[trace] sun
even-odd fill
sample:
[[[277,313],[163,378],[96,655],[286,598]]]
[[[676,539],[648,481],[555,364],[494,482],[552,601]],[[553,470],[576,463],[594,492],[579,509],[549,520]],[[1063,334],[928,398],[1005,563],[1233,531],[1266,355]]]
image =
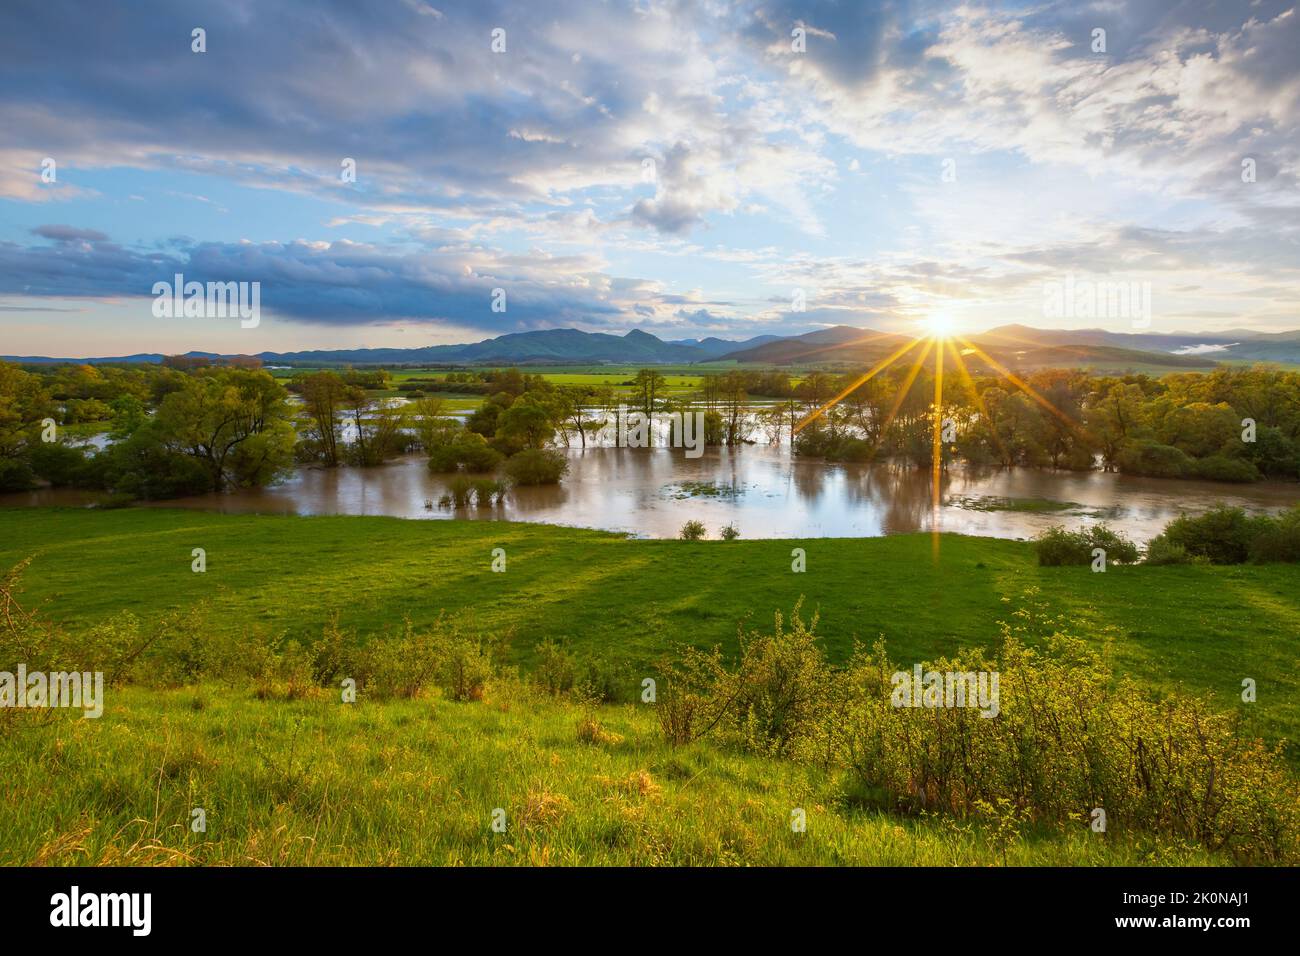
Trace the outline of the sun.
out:
[[[955,331],[955,324],[951,317],[940,313],[935,313],[922,320],[921,325],[925,333],[932,338],[945,339],[951,336]]]

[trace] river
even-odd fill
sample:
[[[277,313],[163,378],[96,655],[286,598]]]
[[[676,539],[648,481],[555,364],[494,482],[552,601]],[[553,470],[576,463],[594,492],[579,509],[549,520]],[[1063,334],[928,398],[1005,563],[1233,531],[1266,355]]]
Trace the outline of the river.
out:
[[[792,458],[785,447],[747,446],[734,449],[708,448],[700,458],[686,458],[682,449],[576,448],[565,451],[571,468],[562,485],[514,488],[501,506],[452,509],[437,506],[447,487],[447,476],[428,474],[423,456],[406,457],[377,468],[305,468],[277,486],[190,497],[155,504],[232,513],[385,515],[417,519],[516,520],[608,529],[654,538],[675,537],[686,520],[701,520],[714,538],[725,524],[733,524],[744,538],[867,536],[930,530],[933,523],[929,472],[900,464],[847,465]],[[1183,509],[1194,514],[1222,501],[1256,512],[1281,510],[1300,501],[1300,484],[1272,482],[1243,485],[1144,478],[1099,472],[1073,473],[1026,468],[974,469],[959,465],[943,476],[937,522],[942,531],[1007,538],[1029,538],[1055,523],[1072,527],[1101,521],[1143,544]],[[0,496],[0,505],[87,504],[94,496],[74,491],[46,490]]]

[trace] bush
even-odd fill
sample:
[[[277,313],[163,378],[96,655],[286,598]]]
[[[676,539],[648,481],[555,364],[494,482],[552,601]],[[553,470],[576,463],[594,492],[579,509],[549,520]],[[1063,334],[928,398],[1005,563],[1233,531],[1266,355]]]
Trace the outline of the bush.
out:
[[[463,429],[449,441],[433,444],[428,449],[429,454],[428,467],[432,473],[450,473],[458,470],[463,466],[466,471],[477,473],[489,472],[496,468],[502,460],[501,454],[489,445],[483,436]]]
[[[37,482],[35,474],[27,462],[19,459],[5,458],[0,458],[0,492],[26,491],[36,487]]]
[[[532,675],[536,684],[548,693],[557,696],[569,692],[574,686],[576,675],[576,660],[573,654],[560,644],[548,638],[534,647],[538,659]]]
[[[740,532],[734,525],[729,523],[720,530],[719,535],[722,540],[727,541],[737,540],[740,536]]]
[[[1152,477],[1173,478],[1184,477],[1192,471],[1193,461],[1186,453],[1175,447],[1148,440],[1139,440],[1126,443],[1120,450],[1116,457],[1116,463],[1119,470],[1124,473]]]
[[[738,666],[719,683],[719,689],[731,699],[729,728],[745,749],[771,757],[808,755],[819,734],[819,718],[827,712],[826,690],[829,684],[830,670],[816,641],[817,615],[806,624],[800,615],[802,598],[792,611],[788,628],[781,614],[776,613],[773,631],[769,634],[754,632],[742,637]]]
[[[690,541],[698,541],[704,539],[707,534],[707,530],[702,522],[695,520],[689,520],[683,526],[680,532],[680,539]]]
[[[1104,652],[1068,634],[1042,635],[1043,651],[1027,648],[1019,628],[1004,627],[1004,644],[996,659],[974,651],[920,665],[938,675],[984,673],[998,676],[998,716],[988,720],[974,707],[895,706],[891,696],[898,671],[879,644],[869,652],[859,651],[837,678],[825,719],[835,756],[849,767],[861,791],[879,794],[889,809],[1016,821],[1063,826],[1083,826],[1092,807],[1105,807],[1111,830],[1165,835],[1192,840],[1243,862],[1274,863],[1300,860],[1300,795],[1278,749],[1269,749],[1245,733],[1239,717],[1213,711],[1204,700],[1179,695],[1153,700],[1147,687],[1112,673]]]
[[[433,473],[446,473],[458,471],[460,463],[459,453],[456,445],[452,444],[434,446],[429,449],[428,470]]]
[[[505,466],[506,473],[514,483],[521,485],[557,484],[568,470],[568,460],[561,454],[553,450],[543,449],[525,449],[508,459]]]
[[[601,703],[611,703],[628,700],[635,685],[631,673],[626,665],[603,656],[588,659],[579,666],[576,678],[573,686],[575,694],[585,700]]]
[[[1247,460],[1219,455],[1213,455],[1193,462],[1191,473],[1194,477],[1207,480],[1242,483],[1247,483],[1260,480],[1262,476],[1254,464]]]
[[[1033,541],[1040,566],[1090,565],[1094,559],[1093,550],[1099,548],[1104,550],[1107,563],[1119,564],[1134,563],[1138,560],[1139,554],[1137,547],[1133,542],[1112,531],[1102,523],[1088,528],[1070,531],[1058,526],[1050,528]]]
[[[351,668],[356,673],[343,675],[352,676],[378,697],[419,697],[432,684],[440,685],[446,698],[456,701],[480,700],[494,671],[494,646],[482,637],[464,633],[458,624],[440,616],[429,629],[417,632],[408,618],[400,635],[371,641],[356,656]]]
[[[1300,505],[1269,521],[1252,541],[1250,551],[1252,560],[1259,562],[1300,562]]]
[[[1273,523],[1267,517],[1255,518],[1247,515],[1243,509],[1220,505],[1198,516],[1182,515],[1167,525],[1162,535],[1171,545],[1180,545],[1192,556],[1204,558],[1215,564],[1236,564],[1246,562],[1250,556],[1252,542]]]
[[[456,445],[459,460],[467,471],[478,473],[493,471],[502,461],[501,453],[489,446],[483,436],[466,431]]]
[[[1158,535],[1149,542],[1144,563],[1155,566],[1170,565],[1182,565],[1196,563],[1208,563],[1201,559],[1197,559],[1187,552],[1186,548],[1181,544],[1172,543],[1163,535]]]
[[[54,487],[74,486],[82,484],[87,479],[87,459],[84,449],[56,442],[42,442],[32,447],[28,456],[29,463],[35,474],[49,482]]]

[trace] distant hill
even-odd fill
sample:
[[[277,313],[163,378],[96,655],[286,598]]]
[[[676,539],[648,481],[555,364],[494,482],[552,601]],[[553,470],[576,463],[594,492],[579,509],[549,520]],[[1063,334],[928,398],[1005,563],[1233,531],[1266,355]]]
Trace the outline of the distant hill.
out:
[[[720,358],[729,353],[750,349],[770,342],[779,341],[787,337],[769,334],[758,336],[739,342],[713,337],[672,341],[668,344],[696,347],[707,354],[712,359]]]
[[[1052,367],[1092,367],[1108,370],[1207,369],[1217,364],[1215,355],[1181,355],[1166,351],[1156,351],[1108,344],[1112,340],[1124,341],[1133,337],[1099,331],[1061,332],[1018,326],[1006,326],[968,339],[1001,365],[1021,369]],[[746,363],[786,365],[862,365],[878,362],[910,340],[908,336],[847,327],[838,327],[781,340],[723,356],[728,360]],[[965,359],[967,366],[973,370],[987,365],[974,353]]]
[[[1212,361],[1256,361],[1300,364],[1300,331],[1269,333],[1247,330],[1234,330],[1216,333],[1173,332],[1169,333],[1138,332],[1128,333],[1112,332],[1100,329],[1043,330],[1021,325],[1008,325],[989,330],[979,336],[981,344],[1009,348],[1024,348],[1030,346],[1088,345],[1181,355],[1197,355]]]
[[[751,348],[746,348],[723,354],[721,359],[745,363],[785,365],[822,362],[855,361],[854,355],[887,352],[891,347],[886,343],[893,342],[892,348],[896,348],[911,337],[846,326],[836,326],[795,336],[782,338]]]
[[[317,350],[257,353],[265,364],[306,366],[331,365],[641,365],[690,364],[719,361],[759,365],[858,365],[877,361],[911,339],[908,335],[837,325],[793,336],[763,335],[736,342],[715,337],[667,341],[637,328],[623,335],[559,329],[512,333],[468,344],[399,348]],[[1062,366],[1149,370],[1211,368],[1221,361],[1265,361],[1300,365],[1300,331],[1265,333],[1249,331],[1209,334],[1192,333],[1112,332],[1100,329],[1048,330],[1021,325],[1005,325],[968,338],[1000,363],[1019,368]],[[95,364],[163,361],[160,353],[140,353],[132,355],[96,358],[4,356],[5,360],[32,363],[81,362]],[[209,352],[190,352],[189,356],[223,357]]]

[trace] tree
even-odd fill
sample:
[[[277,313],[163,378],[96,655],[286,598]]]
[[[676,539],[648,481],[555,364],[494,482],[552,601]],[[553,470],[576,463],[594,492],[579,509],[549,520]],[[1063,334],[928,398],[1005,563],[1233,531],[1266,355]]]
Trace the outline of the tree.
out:
[[[349,411],[355,437],[348,451],[349,457],[353,463],[367,467],[381,464],[399,453],[402,445],[401,428],[403,418],[401,412],[384,400],[370,397],[364,389],[358,386],[345,386],[344,406]]]
[[[644,368],[639,370],[634,380],[640,403],[640,409],[647,419],[651,419],[657,408],[657,396],[665,387],[666,381],[663,375],[655,369]],[[654,432],[653,428],[649,428],[647,432],[649,439],[649,444],[653,446]]]
[[[500,416],[497,435],[512,447],[540,449],[549,444],[555,430],[555,410],[552,405],[531,392],[522,395],[507,409]]]
[[[265,371],[223,368],[200,370],[188,377],[183,389],[168,394],[159,407],[149,434],[168,448],[201,461],[206,468],[212,490],[269,483],[290,468],[296,436],[291,421],[286,395],[280,385]]]
[[[732,371],[723,374],[719,387],[723,408],[726,444],[734,446],[741,443],[747,436],[745,417],[748,395],[745,385],[745,377],[743,373]]]
[[[311,423],[311,433],[318,444],[321,459],[330,467],[337,466],[340,459],[339,450],[342,406],[347,395],[347,387],[341,377],[332,371],[321,371],[303,377],[300,381],[300,392]]]
[[[1110,385],[1101,397],[1090,404],[1085,414],[1085,422],[1098,444],[1103,456],[1103,468],[1108,471],[1115,470],[1120,449],[1131,439],[1138,437],[1142,430],[1142,409],[1145,397],[1137,384],[1117,382]]]
[[[585,391],[579,387],[569,386],[558,390],[555,400],[555,409],[557,413],[557,419],[566,429],[566,446],[567,444],[567,427],[571,427],[577,431],[580,437],[581,448],[586,449],[586,431],[590,428],[598,427],[598,419],[589,415],[585,406],[587,399]]]
[[[55,406],[40,377],[25,371],[15,364],[0,362],[0,458],[17,458],[33,442],[38,441],[44,419],[55,417]]]

